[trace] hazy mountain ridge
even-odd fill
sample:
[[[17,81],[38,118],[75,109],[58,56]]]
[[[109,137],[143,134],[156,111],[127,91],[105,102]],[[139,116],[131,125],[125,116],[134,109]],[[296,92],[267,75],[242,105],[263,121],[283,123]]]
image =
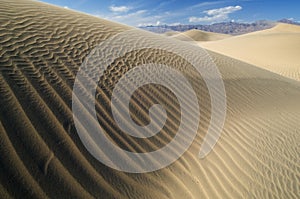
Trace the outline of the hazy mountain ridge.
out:
[[[142,29],[157,33],[163,33],[171,31],[176,31],[183,32],[188,30],[195,29],[211,32],[226,34],[237,35],[243,34],[256,31],[267,29],[271,28],[275,26],[277,22],[270,21],[265,20],[261,20],[253,23],[245,23],[231,22],[227,22],[217,23],[209,25],[179,25],[173,26],[165,25],[157,26],[153,26],[139,27],[142,28]],[[283,19],[278,21],[278,22],[285,23],[300,25],[300,23],[298,23],[288,19]]]
[[[288,19],[282,19],[277,22],[290,24],[296,25],[300,25],[300,22],[298,22]]]

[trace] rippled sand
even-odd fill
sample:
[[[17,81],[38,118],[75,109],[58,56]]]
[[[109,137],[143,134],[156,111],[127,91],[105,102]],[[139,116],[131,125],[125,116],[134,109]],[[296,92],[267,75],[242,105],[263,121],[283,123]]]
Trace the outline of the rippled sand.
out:
[[[170,92],[163,87],[150,85],[139,90],[132,98],[132,118],[139,124],[144,125],[148,123],[148,107],[155,102],[163,104],[169,116],[165,127],[160,134],[149,139],[136,139],[121,132],[113,120],[110,108],[110,95],[115,84],[134,64],[153,62],[158,63],[171,64],[191,81],[199,99],[200,113],[200,121],[197,137],[187,152],[176,162],[165,168],[154,172],[141,174],[130,174],[114,170],[97,161],[86,149],[79,138],[75,128],[72,112],[72,91],[76,73],[86,57],[99,43],[119,33],[133,28],[73,11],[33,1],[21,0],[1,0],[0,13],[0,145],[0,198],[162,198],[299,198],[300,189],[300,168],[299,164],[300,122],[300,83],[257,67],[217,53],[209,52],[221,72],[224,81],[227,97],[227,116],[223,132],[213,151],[204,159],[198,159],[198,152],[207,130],[211,112],[209,93],[203,79],[193,71],[185,60],[168,52],[150,49],[131,52],[112,63],[99,83],[96,108],[98,112],[99,122],[113,141],[122,148],[138,152],[153,151],[167,143],[173,138],[180,122],[180,108],[178,102]],[[180,50],[182,41],[173,40]],[[141,39],[148,32],[140,31]]]

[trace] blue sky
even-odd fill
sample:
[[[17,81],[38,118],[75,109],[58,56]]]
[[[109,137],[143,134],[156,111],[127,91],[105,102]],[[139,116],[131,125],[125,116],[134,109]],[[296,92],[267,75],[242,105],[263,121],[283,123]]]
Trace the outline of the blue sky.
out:
[[[70,9],[76,10],[107,19],[134,26],[157,25],[161,25],[166,24],[170,25],[181,24],[208,24],[225,21],[252,22],[258,20],[278,20],[283,18],[292,19],[296,21],[300,21],[300,0],[217,0],[206,0],[202,1],[190,0],[168,0],[164,1],[158,0],[148,0],[150,1],[134,0],[130,1],[126,0],[110,0],[106,1],[100,0],[42,0],[42,1]]]

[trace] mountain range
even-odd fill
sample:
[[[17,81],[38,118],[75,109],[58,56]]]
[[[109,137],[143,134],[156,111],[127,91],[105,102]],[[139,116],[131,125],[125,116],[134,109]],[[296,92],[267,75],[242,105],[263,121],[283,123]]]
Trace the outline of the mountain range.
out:
[[[163,33],[171,31],[175,31],[182,32],[187,31],[192,29],[196,29],[205,31],[218,33],[235,35],[239,35],[251,32],[267,29],[274,27],[278,22],[291,24],[300,25],[300,23],[289,19],[281,19],[276,22],[272,21],[264,20],[257,21],[252,23],[227,22],[215,23],[216,24],[206,25],[182,25],[184,24],[176,25],[169,25],[151,26],[139,27],[142,28],[142,29],[157,33]]]

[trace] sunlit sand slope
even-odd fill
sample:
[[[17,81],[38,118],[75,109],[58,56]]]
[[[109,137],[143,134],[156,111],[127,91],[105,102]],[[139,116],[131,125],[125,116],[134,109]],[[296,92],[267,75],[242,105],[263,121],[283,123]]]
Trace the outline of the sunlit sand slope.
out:
[[[221,40],[227,38],[231,37],[231,35],[216,33],[199,30],[193,29],[194,30],[189,30],[185,32],[176,34],[171,34],[169,33],[170,36],[176,39],[184,41],[190,41],[190,40],[202,42],[211,41]]]
[[[299,54],[300,50],[300,26],[285,24],[278,24],[278,25],[270,29],[255,32],[239,36],[232,37],[227,39],[213,42],[201,43],[200,45],[205,48],[249,63],[266,69],[292,79],[300,80],[300,58]]]
[[[210,120],[210,97],[202,78],[193,71],[185,60],[171,53],[148,49],[133,51],[112,63],[99,83],[96,107],[99,121],[115,144],[127,150],[145,152],[157,149],[170,141],[176,132],[180,119],[180,108],[172,93],[162,87],[150,85],[136,92],[132,102],[132,117],[138,124],[145,125],[149,119],[147,110],[153,102],[160,102],[166,109],[168,116],[165,127],[158,135],[146,140],[136,139],[121,132],[116,126],[109,107],[112,89],[118,80],[136,63],[145,63],[150,62],[167,64],[182,72],[195,88],[199,101],[201,116],[197,137],[187,152],[176,162],[165,168],[154,172],[141,174],[130,174],[114,170],[97,161],[83,146],[75,128],[72,112],[72,91],[74,80],[80,66],[88,54],[101,42],[119,33],[132,28],[94,17],[34,1],[16,0],[1,0],[0,13],[0,149],[0,198],[179,198],[299,198],[300,168],[299,164],[300,122],[300,83],[223,55],[209,52],[215,61],[223,77],[227,96],[227,116],[223,132],[214,150],[204,160],[197,157]],[[184,42],[173,40],[180,50]],[[91,117],[88,111],[83,108],[87,119]],[[141,38],[148,32],[140,31]],[[151,42],[137,39],[137,42]]]

